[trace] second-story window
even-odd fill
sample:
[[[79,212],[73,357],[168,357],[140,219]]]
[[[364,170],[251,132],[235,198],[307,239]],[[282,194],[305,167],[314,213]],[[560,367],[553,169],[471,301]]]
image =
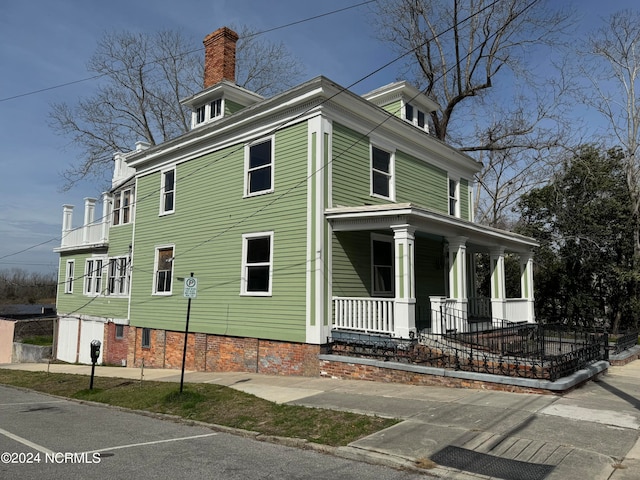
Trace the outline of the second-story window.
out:
[[[133,189],[129,188],[114,194],[113,222],[113,226],[130,223],[132,219],[131,210],[132,206],[131,206],[133,195]]]
[[[250,195],[269,192],[273,190],[273,140],[270,139],[249,145],[246,149],[246,195]]]
[[[458,182],[450,179],[449,182],[449,214],[453,216],[458,216]]]
[[[393,197],[392,166],[392,154],[373,146],[371,148],[371,168],[371,190],[373,195],[379,196],[390,199]]]
[[[162,172],[161,201],[160,213],[164,214],[173,212],[175,208],[175,169],[173,169]]]

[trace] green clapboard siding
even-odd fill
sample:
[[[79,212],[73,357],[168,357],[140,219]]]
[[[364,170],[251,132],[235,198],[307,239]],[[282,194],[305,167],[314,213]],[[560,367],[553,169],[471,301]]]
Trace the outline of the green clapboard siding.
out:
[[[224,103],[225,107],[224,115],[226,116],[231,115],[245,108],[247,108],[246,107],[238,103],[225,99]]]
[[[407,202],[415,204],[437,212],[448,213],[448,185],[447,172],[397,150],[396,155],[396,200],[402,203]]]
[[[192,303],[190,329],[198,332],[239,336],[253,336],[288,341],[305,341],[306,226],[307,124],[301,123],[275,133],[275,192],[243,199],[244,149],[240,144],[176,166],[176,185],[175,214],[158,217],[160,174],[155,173],[139,178],[131,310],[131,325],[172,330],[184,330],[187,302],[183,295],[183,285],[175,277],[187,277],[192,271],[198,279],[198,296]],[[242,233],[274,231],[273,260],[273,284],[271,297],[240,296]],[[152,296],[155,246],[174,244],[173,296]]]
[[[361,297],[371,297],[371,247],[370,232],[336,232],[333,237],[332,246],[332,256],[333,262],[332,266],[333,296]]]
[[[386,105],[382,106],[383,109],[392,114],[398,117],[401,117],[402,102],[399,100],[396,101]]]
[[[86,260],[92,257],[92,253],[62,253],[60,257],[60,264],[58,281],[59,285],[57,297],[57,307],[59,315],[88,315],[109,318],[116,318],[120,319],[127,318],[128,308],[128,298],[124,297],[104,295],[96,296],[84,295],[84,277]],[[75,260],[75,280],[72,294],[64,293],[64,285],[66,273],[66,260]],[[102,290],[105,291],[107,286],[107,260],[103,258]]]
[[[357,206],[367,204],[379,204],[390,203],[389,201],[371,196],[370,175],[370,145],[369,138],[339,124],[333,123],[333,132],[332,173],[332,195],[334,206]]]

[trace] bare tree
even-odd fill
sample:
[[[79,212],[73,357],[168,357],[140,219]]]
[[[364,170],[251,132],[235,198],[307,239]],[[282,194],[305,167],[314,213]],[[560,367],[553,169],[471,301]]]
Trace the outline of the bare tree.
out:
[[[376,15],[380,38],[395,46],[399,53],[410,53],[403,73],[442,107],[430,116],[437,137],[488,163],[478,179],[482,200],[476,203],[476,217],[493,224],[500,224],[521,189],[514,186],[530,186],[534,178],[544,182],[548,177],[536,165],[546,158],[538,153],[564,144],[566,131],[562,122],[563,83],[536,82],[534,69],[526,62],[533,49],[548,47],[558,42],[569,23],[570,13],[550,9],[542,1],[502,0],[382,0],[378,5]]]
[[[202,46],[176,31],[163,31],[151,34],[122,31],[106,33],[98,43],[95,53],[88,63],[88,70],[100,78],[96,93],[73,104],[57,103],[51,106],[50,123],[54,131],[70,139],[70,143],[80,150],[79,161],[63,172],[66,190],[81,180],[91,178],[103,182],[111,169],[113,152],[128,151],[139,139],[155,145],[189,131],[190,114],[179,102],[202,89],[203,67]],[[289,86],[301,76],[302,66],[281,44],[270,43],[258,36],[248,27],[242,27],[242,36],[238,43],[236,77],[239,85],[263,95],[270,95]]]
[[[606,122],[609,139],[622,149],[624,157],[624,165],[629,194],[629,206],[633,217],[634,269],[636,276],[640,273],[640,101],[638,89],[640,85],[640,13],[636,11],[624,10],[611,15],[607,24],[596,31],[589,39],[584,53],[589,61],[580,64],[581,75],[590,80],[592,88],[584,90],[580,100],[598,111]],[[640,281],[636,278],[636,293]]]

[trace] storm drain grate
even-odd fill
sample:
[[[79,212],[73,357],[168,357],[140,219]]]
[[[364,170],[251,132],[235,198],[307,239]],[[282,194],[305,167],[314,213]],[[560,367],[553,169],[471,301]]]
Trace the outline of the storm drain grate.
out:
[[[550,474],[554,467],[553,465],[539,464],[507,459],[502,458],[454,446],[448,446],[431,456],[431,460],[440,465],[450,467],[469,472],[500,478],[506,480],[543,480]]]

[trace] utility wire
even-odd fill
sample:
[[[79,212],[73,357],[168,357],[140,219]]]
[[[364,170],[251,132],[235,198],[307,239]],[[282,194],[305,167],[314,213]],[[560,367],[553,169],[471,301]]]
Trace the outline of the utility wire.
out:
[[[248,35],[242,38],[247,39],[282,29],[308,22],[356,8],[372,3],[374,3],[378,0],[370,0],[363,2],[324,13],[260,31]],[[103,73],[47,87],[3,98],[0,98],[0,103],[25,97],[73,85],[98,79],[108,75],[108,73]],[[204,47],[184,52],[177,56],[185,56],[202,51]],[[150,63],[161,63],[168,59],[160,59]],[[124,72],[128,69],[122,69],[118,73]]]
[[[236,222],[222,231],[206,240],[183,252],[180,252],[180,256],[216,239],[231,229],[243,223],[272,205],[306,182],[325,167],[323,166],[287,190],[267,204]],[[432,38],[412,49],[402,54],[396,58],[354,82],[347,87],[343,87],[340,91],[322,102],[320,103],[325,103],[332,99],[385,68],[415,51],[436,38],[453,29],[454,25],[437,34]],[[391,118],[396,116],[391,113],[386,119],[375,126],[330,160],[332,162],[343,155]],[[215,160],[176,180],[183,180],[231,155],[245,146],[243,145],[225,155],[225,156]],[[272,130],[269,134],[273,134],[309,112],[309,109],[294,118],[285,122]],[[459,21],[456,26],[465,22],[477,15],[486,9],[490,8],[501,0],[496,0],[477,12]],[[158,189],[143,197],[130,205],[133,207],[141,201],[153,195],[155,196],[161,189]],[[539,0],[533,0],[516,15],[521,15],[535,4]],[[38,245],[28,248],[16,253],[0,257],[0,259],[23,252],[40,245],[50,242],[57,239],[52,239]],[[455,67],[455,64],[440,75],[442,76]],[[467,54],[465,58],[475,51],[481,47],[476,47]],[[75,279],[80,279],[88,275],[84,275]],[[137,270],[133,265],[130,269]],[[61,282],[57,285],[61,285],[67,282]],[[417,95],[410,99],[411,100],[415,99]],[[422,94],[424,92],[419,92],[418,95]],[[317,109],[317,105],[313,107]]]

